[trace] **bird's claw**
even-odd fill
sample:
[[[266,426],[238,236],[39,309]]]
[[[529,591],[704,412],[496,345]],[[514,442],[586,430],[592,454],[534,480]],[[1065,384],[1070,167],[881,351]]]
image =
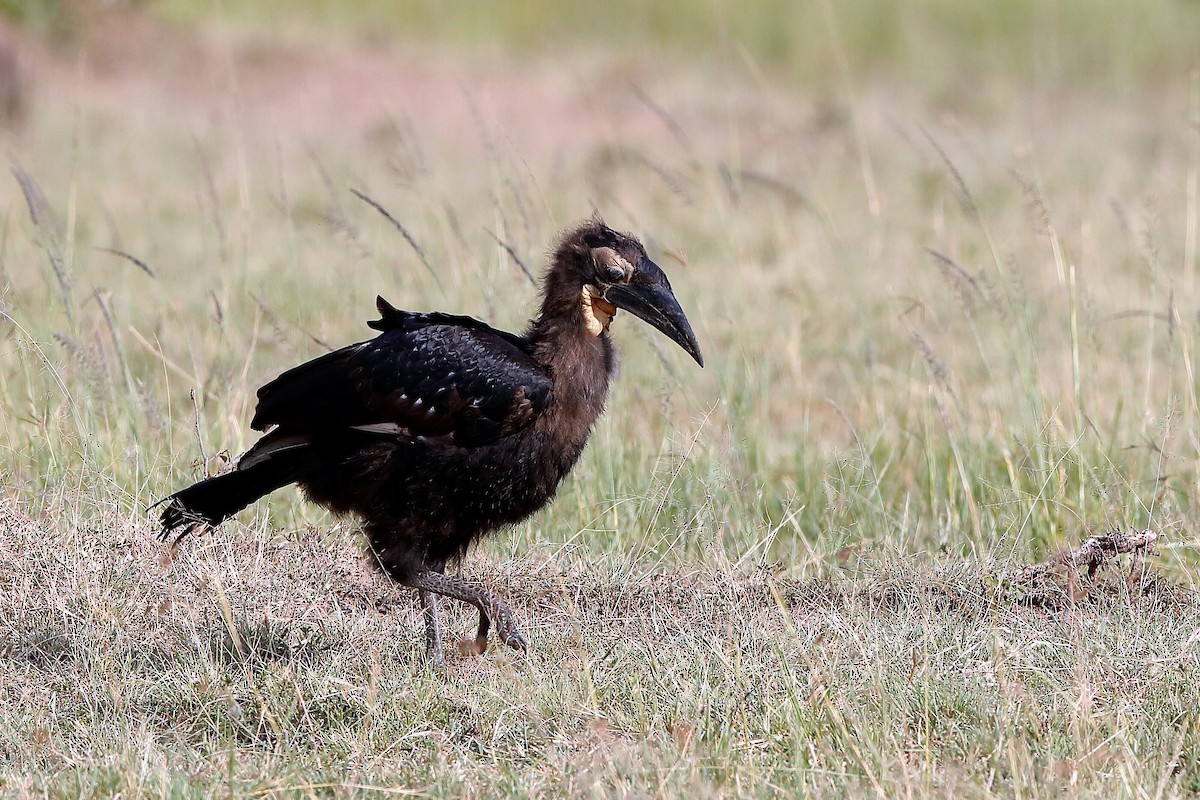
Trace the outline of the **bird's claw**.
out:
[[[528,652],[527,644],[521,634],[515,630],[502,630],[499,632],[501,640],[510,647],[524,654]]]

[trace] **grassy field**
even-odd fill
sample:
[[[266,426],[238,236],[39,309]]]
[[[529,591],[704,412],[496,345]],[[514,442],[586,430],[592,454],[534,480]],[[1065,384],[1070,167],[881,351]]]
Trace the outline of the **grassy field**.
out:
[[[866,2],[685,7],[676,21],[635,9],[610,28],[586,5],[521,4],[502,16],[493,4],[355,6],[334,24],[328,3],[293,5],[282,42],[268,38],[263,7],[160,0],[26,24],[27,116],[4,136],[12,175],[0,197],[0,792],[7,796],[556,797],[1184,797],[1200,792],[1200,610],[1195,532],[1200,521],[1200,3],[1000,3],[987,13],[940,2],[873,8]],[[614,324],[623,362],[607,415],[554,506],[485,544],[461,566],[511,599],[532,651],[451,659],[445,675],[424,667],[415,601],[371,570],[352,519],[335,519],[284,490],[172,553],[158,542],[150,502],[226,464],[250,443],[255,388],[298,361],[367,336],[377,292],[403,308],[452,310],[518,329],[533,311],[535,291],[520,266],[538,271],[558,230],[595,210],[642,237],[671,278],[706,353],[705,370],[627,314]],[[1062,569],[1029,586],[1012,581],[1021,568],[1112,529],[1157,531],[1158,552],[1079,578]],[[405,226],[403,233],[351,192],[366,192]],[[469,632],[471,616],[455,607],[454,631]]]

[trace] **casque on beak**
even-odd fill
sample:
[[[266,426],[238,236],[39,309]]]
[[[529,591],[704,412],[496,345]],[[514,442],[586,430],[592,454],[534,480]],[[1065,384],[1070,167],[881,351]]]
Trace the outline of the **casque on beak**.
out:
[[[643,258],[628,284],[618,284],[608,287],[604,294],[605,299],[617,307],[628,311],[659,330],[680,346],[703,368],[704,363],[702,354],[690,324],[674,295],[664,272],[648,258]]]

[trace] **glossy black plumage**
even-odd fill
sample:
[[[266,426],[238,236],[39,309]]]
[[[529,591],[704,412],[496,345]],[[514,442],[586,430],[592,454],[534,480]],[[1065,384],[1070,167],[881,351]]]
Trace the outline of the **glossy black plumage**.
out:
[[[383,319],[368,324],[384,332],[377,338],[335,351],[284,373],[258,390],[258,405],[251,426],[260,431],[273,426],[317,432],[371,425],[393,424],[403,436],[463,447],[479,447],[526,427],[545,408],[550,392],[550,379],[533,359],[525,339],[497,330],[473,318],[440,314],[416,314],[395,309],[382,298],[376,299]]]
[[[563,236],[545,277],[541,311],[524,336],[499,331],[471,317],[401,311],[378,298],[377,338],[342,348],[287,371],[260,389],[252,427],[267,432],[228,473],[204,480],[167,498],[161,521],[164,535],[202,525],[215,526],[262,495],[296,482],[310,499],[337,512],[359,515],[377,561],[396,581],[417,589],[425,611],[427,647],[435,664],[442,661],[437,594],[470,602],[480,610],[480,628],[470,650],[482,652],[492,623],[508,645],[525,648],[507,606],[486,588],[444,573],[444,567],[484,534],[523,519],[548,503],[579,456],[602,409],[615,358],[607,327],[622,306],[656,326],[701,362],[695,338],[662,273],[632,236],[616,233],[595,218]]]

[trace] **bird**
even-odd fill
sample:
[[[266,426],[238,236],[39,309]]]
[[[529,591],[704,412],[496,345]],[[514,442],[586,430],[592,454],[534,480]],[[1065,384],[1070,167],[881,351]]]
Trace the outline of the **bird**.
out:
[[[485,653],[493,628],[503,644],[527,653],[527,643],[508,604],[486,585],[446,572],[482,537],[519,523],[547,505],[579,458],[604,408],[617,361],[610,329],[619,309],[627,311],[669,337],[703,368],[702,350],[663,270],[651,260],[637,236],[612,229],[596,214],[560,234],[540,284],[540,310],[521,335],[502,331],[469,316],[400,310],[377,296],[378,319],[366,323],[378,333],[374,338],[334,350],[286,371],[260,388],[250,428],[265,433],[227,472],[200,481],[161,500],[161,538],[177,543],[197,528],[212,529],[267,494],[295,483],[309,500],[338,514],[357,516],[376,564],[396,583],[415,590],[422,610],[426,658],[438,669],[446,667],[439,598],[451,598],[474,606],[480,615],[476,636],[459,642],[459,651],[470,656]]]

